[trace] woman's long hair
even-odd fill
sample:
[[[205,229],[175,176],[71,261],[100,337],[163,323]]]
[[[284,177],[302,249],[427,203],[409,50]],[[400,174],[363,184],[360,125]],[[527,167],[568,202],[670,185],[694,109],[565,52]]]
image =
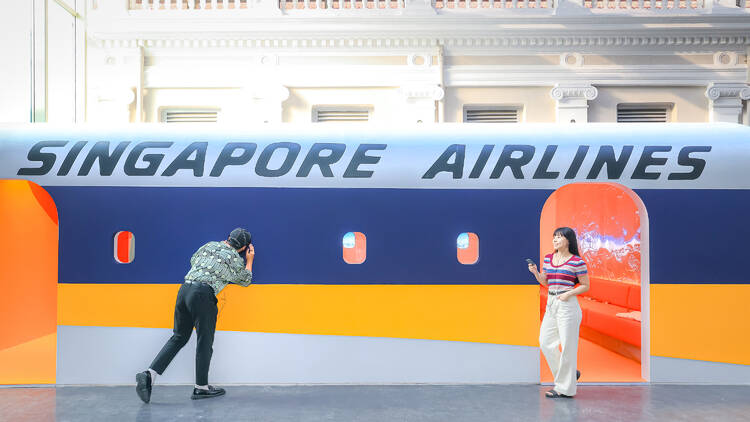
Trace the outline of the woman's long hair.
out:
[[[569,250],[572,254],[580,257],[577,240],[575,232],[571,228],[567,227],[561,227],[554,230],[553,237],[559,234],[563,236],[568,240],[569,246],[568,245]]]

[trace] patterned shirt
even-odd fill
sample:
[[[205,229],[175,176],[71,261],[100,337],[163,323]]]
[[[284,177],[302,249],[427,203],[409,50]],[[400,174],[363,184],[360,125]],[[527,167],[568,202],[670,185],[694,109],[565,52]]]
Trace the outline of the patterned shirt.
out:
[[[572,290],[577,282],[577,277],[582,275],[587,274],[587,267],[585,261],[578,256],[574,255],[561,265],[555,266],[552,262],[553,254],[547,254],[544,259],[543,269],[546,274],[549,289],[552,291],[562,292]]]
[[[235,249],[223,242],[212,241],[204,245],[195,252],[191,259],[191,268],[185,277],[185,281],[193,281],[206,283],[211,286],[215,294],[218,294],[224,287],[230,283],[234,283],[246,287],[252,282],[252,272],[245,268],[245,264],[243,260]]]

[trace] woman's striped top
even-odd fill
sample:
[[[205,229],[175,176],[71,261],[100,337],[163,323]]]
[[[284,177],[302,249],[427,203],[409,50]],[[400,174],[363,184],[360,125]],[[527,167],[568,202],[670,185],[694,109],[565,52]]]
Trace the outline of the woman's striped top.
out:
[[[549,290],[558,292],[570,290],[575,287],[577,276],[587,274],[587,267],[585,261],[578,256],[574,255],[564,263],[558,266],[553,265],[552,260],[553,255],[549,254],[544,257],[543,269],[546,274]]]

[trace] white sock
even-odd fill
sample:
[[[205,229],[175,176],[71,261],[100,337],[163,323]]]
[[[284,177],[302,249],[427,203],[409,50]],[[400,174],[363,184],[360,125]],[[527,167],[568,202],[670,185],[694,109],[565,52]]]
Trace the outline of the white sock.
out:
[[[151,385],[153,386],[155,382],[156,376],[158,375],[153,369],[149,368],[148,371],[150,373],[151,379]]]
[[[208,385],[200,386],[202,385],[195,385],[195,387],[196,389],[209,390]]]

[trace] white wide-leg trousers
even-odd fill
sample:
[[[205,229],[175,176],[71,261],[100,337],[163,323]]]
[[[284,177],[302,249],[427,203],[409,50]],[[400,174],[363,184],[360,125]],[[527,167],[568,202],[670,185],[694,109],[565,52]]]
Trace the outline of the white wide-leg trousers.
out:
[[[582,312],[576,296],[571,297],[566,301],[559,300],[558,296],[548,295],[546,309],[541,326],[539,340],[541,349],[553,375],[555,384],[554,389],[559,393],[572,396],[576,394],[576,380],[577,356],[580,324],[582,320]]]

